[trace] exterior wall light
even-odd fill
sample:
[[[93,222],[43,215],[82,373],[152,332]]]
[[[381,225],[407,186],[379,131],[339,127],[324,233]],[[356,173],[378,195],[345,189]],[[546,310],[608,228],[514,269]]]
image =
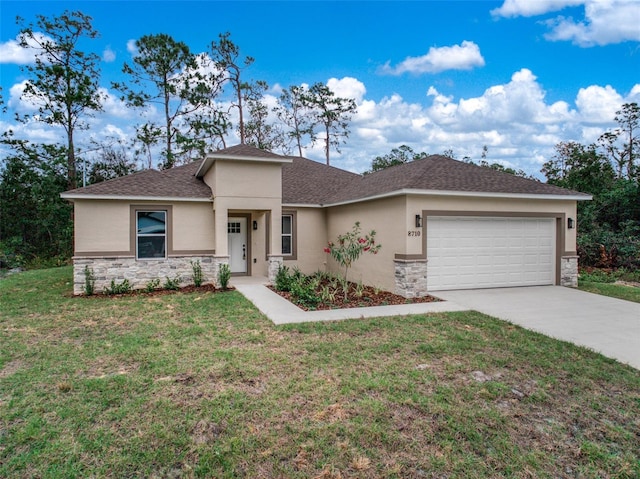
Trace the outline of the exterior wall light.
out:
[[[253,220],[252,225],[253,230],[257,230],[258,228],[258,222],[255,220]]]
[[[422,217],[418,214],[416,215],[415,216],[415,227],[417,228],[421,228],[422,226]]]
[[[575,225],[574,219],[570,217],[569,217],[567,221],[567,225],[568,229],[574,229]]]

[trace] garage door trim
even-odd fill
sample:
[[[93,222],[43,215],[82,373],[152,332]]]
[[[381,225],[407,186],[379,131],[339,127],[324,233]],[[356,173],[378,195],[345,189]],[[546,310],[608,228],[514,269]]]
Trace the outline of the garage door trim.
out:
[[[560,284],[561,270],[560,272],[561,257],[569,255],[575,255],[575,252],[564,252],[566,215],[565,213],[525,212],[512,212],[478,211],[423,210],[422,213],[423,221],[422,232],[423,244],[422,257],[428,260],[427,253],[427,220],[429,216],[438,217],[484,217],[507,218],[555,218],[556,222],[555,269],[555,285]]]

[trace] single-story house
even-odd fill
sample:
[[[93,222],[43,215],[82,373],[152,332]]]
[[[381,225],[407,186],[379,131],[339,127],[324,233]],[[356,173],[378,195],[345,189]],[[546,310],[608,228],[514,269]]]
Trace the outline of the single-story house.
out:
[[[364,255],[351,269],[348,278],[411,298],[437,290],[538,285],[576,286],[578,271],[576,248],[576,201],[590,200],[591,196],[437,155],[363,175],[356,174],[300,157],[283,156],[241,144],[208,154],[204,159],[163,171],[147,170],[63,193],[62,197],[74,203],[75,240],[74,251],[74,294],[82,294],[87,266],[94,272],[98,292],[113,281],[128,279],[134,288],[143,288],[150,280],[180,277],[188,283],[192,275],[192,262],[199,261],[206,279],[215,283],[220,264],[229,264],[232,274],[274,278],[280,265],[296,266],[306,273],[324,270],[339,272],[339,267],[324,250],[328,242],[360,223],[364,232],[376,230],[376,242],[382,246],[378,255]]]

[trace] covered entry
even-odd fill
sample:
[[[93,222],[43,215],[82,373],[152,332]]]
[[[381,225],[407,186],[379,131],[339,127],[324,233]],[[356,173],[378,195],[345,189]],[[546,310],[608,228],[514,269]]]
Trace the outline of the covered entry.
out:
[[[556,271],[556,218],[452,216],[428,216],[427,221],[427,282],[429,291],[541,285],[555,285]]]

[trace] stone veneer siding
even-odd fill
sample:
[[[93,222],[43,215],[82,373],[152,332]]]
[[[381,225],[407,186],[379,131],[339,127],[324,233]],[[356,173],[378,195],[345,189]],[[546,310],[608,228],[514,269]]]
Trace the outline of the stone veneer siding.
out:
[[[271,284],[275,283],[275,279],[278,271],[280,267],[284,264],[283,257],[278,255],[268,255],[268,279]]]
[[[204,278],[204,284],[216,284],[220,264],[228,263],[228,257],[202,256],[182,256],[156,260],[137,260],[132,257],[110,257],[100,258],[74,257],[74,295],[84,295],[85,281],[85,267],[88,266],[93,272],[95,279],[95,293],[102,293],[106,287],[110,286],[112,279],[117,283],[122,283],[126,278],[130,283],[133,289],[144,289],[151,280],[159,279],[161,288],[167,278],[174,279],[179,276],[181,286],[193,284],[193,268],[191,262],[199,261],[201,266]]]
[[[395,293],[406,298],[415,298],[427,296],[427,260],[394,260],[395,268]]]
[[[561,259],[560,284],[561,286],[577,288],[578,284],[578,256],[563,256]]]

